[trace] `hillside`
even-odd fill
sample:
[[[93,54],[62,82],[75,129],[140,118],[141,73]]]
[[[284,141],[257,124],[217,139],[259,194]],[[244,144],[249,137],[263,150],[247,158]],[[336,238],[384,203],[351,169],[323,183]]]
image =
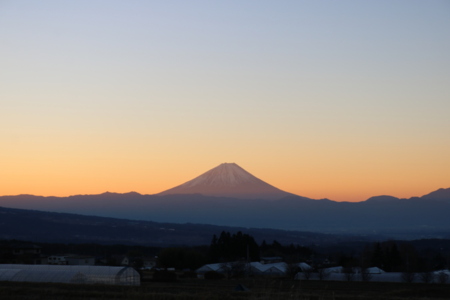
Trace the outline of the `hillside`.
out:
[[[41,242],[78,243],[123,244],[135,245],[158,246],[163,247],[181,245],[189,246],[196,245],[209,245],[214,234],[218,235],[223,231],[233,232],[242,231],[251,235],[259,242],[263,240],[271,241],[276,240],[283,244],[316,245],[333,245],[355,237],[344,237],[306,232],[297,232],[269,229],[253,229],[238,227],[217,226],[200,224],[182,224],[162,223],[147,221],[141,221],[60,213],[55,213],[29,210],[13,209],[0,207],[0,239],[14,239]]]

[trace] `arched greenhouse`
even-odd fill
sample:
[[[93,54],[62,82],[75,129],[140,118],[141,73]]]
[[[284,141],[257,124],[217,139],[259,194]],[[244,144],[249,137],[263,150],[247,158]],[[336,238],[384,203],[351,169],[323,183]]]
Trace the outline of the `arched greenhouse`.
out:
[[[4,264],[0,266],[0,281],[33,282],[54,282],[63,283],[86,284],[98,284],[121,285],[131,285],[135,286],[140,285],[140,276],[138,272],[132,268],[128,267],[91,266],[59,265],[30,265],[8,264]]]

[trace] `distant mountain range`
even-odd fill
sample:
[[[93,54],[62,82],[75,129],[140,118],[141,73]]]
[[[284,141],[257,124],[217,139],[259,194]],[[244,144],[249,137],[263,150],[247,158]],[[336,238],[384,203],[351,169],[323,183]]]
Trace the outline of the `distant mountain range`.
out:
[[[235,164],[223,164],[184,184],[156,195],[143,195],[134,192],[125,194],[107,193],[96,195],[81,195],[65,197],[45,197],[29,195],[7,196],[0,197],[0,206],[6,207],[88,215],[160,222],[210,224],[224,226],[233,226],[253,228],[270,228],[288,230],[346,234],[380,235],[402,238],[445,237],[450,231],[450,189],[441,189],[420,197],[401,199],[390,196],[377,196],[362,202],[337,202],[326,199],[315,200],[291,194],[280,190],[258,179]]]

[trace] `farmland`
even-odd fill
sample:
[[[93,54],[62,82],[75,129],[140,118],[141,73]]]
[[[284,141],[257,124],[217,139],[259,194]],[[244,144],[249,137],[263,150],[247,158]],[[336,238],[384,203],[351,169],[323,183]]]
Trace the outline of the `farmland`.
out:
[[[220,280],[182,279],[172,282],[160,282],[144,281],[140,287],[111,286],[97,285],[79,285],[59,284],[0,282],[0,300],[21,299],[33,300],[38,299],[126,299],[184,300],[197,299],[281,299],[318,300],[327,300],[362,299],[366,300],[379,299],[395,300],[408,299],[424,300],[426,299],[441,300],[450,298],[450,285],[414,283],[349,282],[325,281],[297,281],[275,278],[243,278],[245,279]],[[234,291],[238,285],[243,285],[250,291]]]

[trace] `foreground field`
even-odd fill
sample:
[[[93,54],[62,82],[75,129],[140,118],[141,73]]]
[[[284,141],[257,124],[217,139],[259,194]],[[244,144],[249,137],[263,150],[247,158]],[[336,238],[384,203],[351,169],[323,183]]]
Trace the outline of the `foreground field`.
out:
[[[275,299],[326,300],[363,299],[367,300],[378,299],[396,300],[405,299],[430,299],[437,300],[450,299],[450,285],[391,283],[367,282],[297,281],[277,279],[250,279],[210,281],[194,279],[185,279],[170,283],[145,282],[139,287],[109,286],[103,285],[80,285],[4,282],[0,282],[0,300],[16,299],[128,299],[182,300],[199,299]],[[250,291],[234,291],[239,284],[244,285]]]

